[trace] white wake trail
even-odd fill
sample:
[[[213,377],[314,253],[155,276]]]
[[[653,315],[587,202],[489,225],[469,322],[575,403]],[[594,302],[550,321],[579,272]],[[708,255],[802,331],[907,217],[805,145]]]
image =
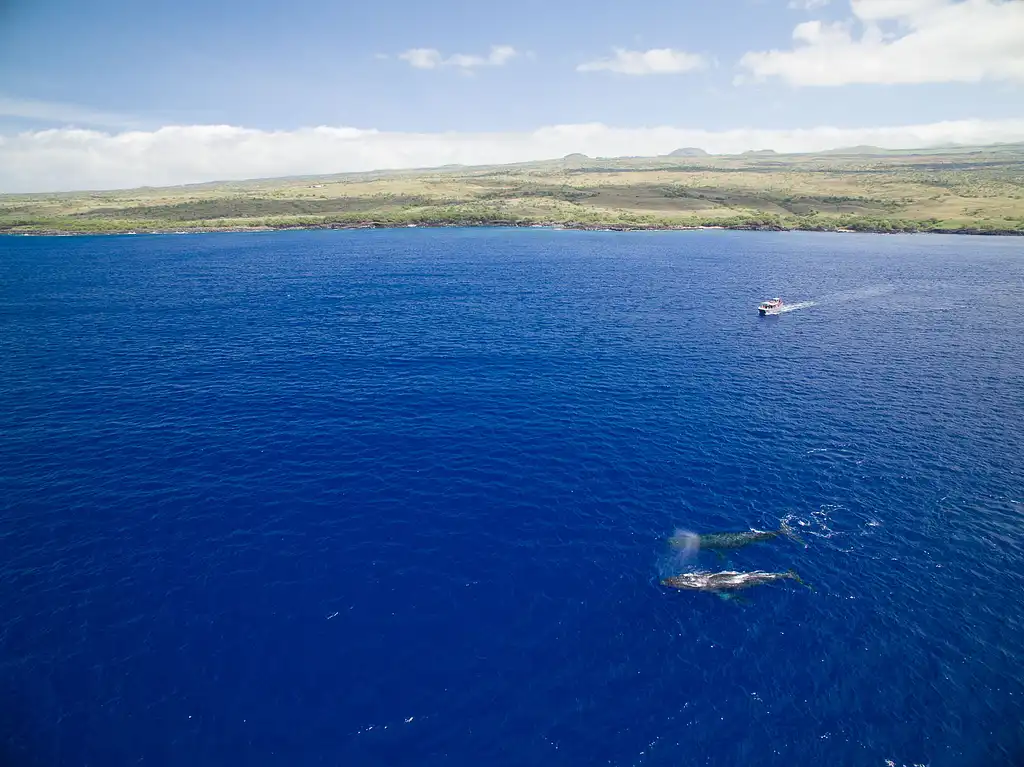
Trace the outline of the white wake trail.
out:
[[[805,308],[811,307],[817,305],[818,301],[803,301],[805,302],[800,302],[783,306],[777,310],[778,314],[790,312]]]
[[[863,288],[846,291],[842,291],[830,294],[820,299],[829,303],[842,303],[852,301],[862,301],[868,299],[887,295],[895,291],[895,286],[888,284],[869,285]]]

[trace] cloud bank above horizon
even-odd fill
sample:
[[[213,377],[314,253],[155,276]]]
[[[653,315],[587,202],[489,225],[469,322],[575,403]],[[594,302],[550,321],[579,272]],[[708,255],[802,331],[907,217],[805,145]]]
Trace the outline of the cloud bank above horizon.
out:
[[[114,189],[299,175],[436,167],[449,164],[484,165],[551,159],[578,152],[594,157],[649,156],[666,154],[680,147],[699,147],[713,154],[734,154],[749,150],[771,149],[780,152],[812,152],[859,145],[870,145],[893,149],[908,149],[950,144],[983,144],[1024,141],[1024,119],[950,121],[916,125],[858,128],[820,127],[784,130],[740,129],[716,131],[675,127],[619,128],[597,123],[549,126],[522,133],[407,133],[324,126],[287,131],[267,131],[224,125],[169,126],[150,131],[105,132],[72,128],[41,130],[0,137],[0,192],[11,193]]]

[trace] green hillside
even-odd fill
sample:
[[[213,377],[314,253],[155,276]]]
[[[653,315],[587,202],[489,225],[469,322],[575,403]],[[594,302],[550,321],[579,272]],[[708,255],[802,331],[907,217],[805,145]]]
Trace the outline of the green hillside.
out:
[[[757,151],[737,156],[709,156],[697,148],[684,148],[664,157],[597,159],[575,154],[560,160],[482,167],[450,166],[434,169],[297,177],[104,192],[0,195],[0,233],[197,231],[259,228],[504,224],[554,224],[574,227],[651,228],[706,226],[876,231],[950,231],[974,233],[1024,233],[1024,144],[985,147],[947,148],[905,152],[859,147],[796,156]]]

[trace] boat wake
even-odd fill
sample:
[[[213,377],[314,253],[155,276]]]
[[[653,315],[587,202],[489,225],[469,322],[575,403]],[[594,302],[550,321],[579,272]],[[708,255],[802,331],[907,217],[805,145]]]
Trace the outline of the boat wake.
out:
[[[831,303],[843,303],[851,301],[861,301],[872,298],[883,296],[895,292],[895,286],[888,284],[879,284],[853,290],[837,292],[829,295],[822,298],[822,300]]]
[[[775,299],[763,303],[758,309],[768,309],[761,313],[769,316],[774,316],[824,304],[834,304],[854,301],[861,302],[867,299],[886,295],[895,291],[894,285],[882,284],[849,291],[837,292],[820,297],[816,300],[811,300],[777,306],[779,300]]]
[[[817,305],[818,301],[805,301],[799,303],[784,305],[773,313],[779,314],[786,313],[810,307]]]

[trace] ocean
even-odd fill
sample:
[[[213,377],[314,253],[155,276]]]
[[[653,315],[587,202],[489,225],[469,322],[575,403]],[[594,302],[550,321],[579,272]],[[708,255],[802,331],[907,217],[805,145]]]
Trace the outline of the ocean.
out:
[[[0,239],[0,765],[147,767],[722,765],[1020,765],[1024,759],[1024,239],[714,231],[629,233],[492,228]],[[803,580],[750,588],[738,599],[664,588],[659,579],[685,570],[790,571]],[[680,552],[667,544],[673,534],[776,530],[784,520],[799,534],[732,550]],[[757,317],[756,303],[777,295],[796,308],[776,317]]]

